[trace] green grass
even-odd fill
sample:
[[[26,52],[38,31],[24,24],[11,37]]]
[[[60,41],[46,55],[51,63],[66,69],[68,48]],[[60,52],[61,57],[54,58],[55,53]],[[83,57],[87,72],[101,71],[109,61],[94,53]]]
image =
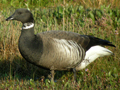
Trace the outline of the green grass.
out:
[[[92,90],[96,89],[113,90],[118,90],[120,87],[120,57],[119,59],[120,51],[119,53],[120,47],[120,19],[119,0],[116,0],[117,3],[113,3],[115,2],[115,0],[111,0],[111,5],[104,1],[100,0],[98,1],[101,1],[101,5],[98,5],[97,0],[95,6],[93,4],[92,0],[75,0],[77,1],[72,0],[68,4],[68,0],[66,0],[65,4],[66,6],[62,5],[64,1],[60,0],[52,0],[56,2],[51,2],[51,3],[46,0],[43,0],[47,2],[42,3],[38,6],[40,2],[39,0],[36,4],[35,0],[27,0],[28,6],[27,6],[22,2],[26,2],[25,1],[21,1],[21,3],[17,4],[19,2],[18,0],[14,1],[10,0],[9,1],[3,0],[1,0],[0,7],[1,8],[0,15],[0,89],[5,90],[23,90],[28,89],[32,90],[43,89],[47,90],[52,89],[59,90],[63,89],[64,90],[71,90],[75,89],[79,90],[80,89],[84,90],[88,89]],[[77,72],[77,81],[78,81],[75,86],[73,83],[73,77],[72,79],[73,74],[72,72],[62,71],[56,71],[55,79],[56,81],[54,86],[50,81],[48,77],[49,71],[41,69],[35,66],[30,64],[23,59],[19,52],[18,47],[18,40],[20,33],[22,23],[15,21],[8,22],[4,21],[4,19],[11,15],[17,7],[18,8],[22,8],[20,7],[28,8],[31,10],[34,16],[35,22],[35,33],[52,30],[59,30],[72,31],[80,34],[84,34],[93,35],[100,38],[108,40],[112,42],[116,45],[116,48],[106,47],[108,48],[112,51],[114,52],[114,56],[110,56],[97,59],[97,60],[88,66],[83,70]],[[82,1],[81,4],[77,2]],[[84,2],[87,1],[89,2]]]
[[[0,9],[3,10],[5,8],[10,8],[8,9],[13,8],[22,8],[20,7],[25,8],[32,8],[47,7],[52,7],[54,8],[58,6],[63,6],[65,7],[71,5],[75,6],[80,5],[81,5],[86,8],[100,8],[101,6],[102,5],[109,6],[110,4],[111,8],[115,8],[116,7],[120,9],[120,1],[118,0],[93,0],[95,1],[91,0],[1,0],[0,3]]]

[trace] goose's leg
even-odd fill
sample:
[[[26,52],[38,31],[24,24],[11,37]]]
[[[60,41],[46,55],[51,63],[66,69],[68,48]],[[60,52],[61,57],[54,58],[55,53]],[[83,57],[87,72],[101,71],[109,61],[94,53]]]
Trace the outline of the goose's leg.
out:
[[[55,74],[54,70],[51,70],[51,82],[54,82],[54,76]]]
[[[77,74],[76,76],[76,70],[77,69],[73,68],[74,79],[74,83],[77,82],[77,76],[76,78]]]

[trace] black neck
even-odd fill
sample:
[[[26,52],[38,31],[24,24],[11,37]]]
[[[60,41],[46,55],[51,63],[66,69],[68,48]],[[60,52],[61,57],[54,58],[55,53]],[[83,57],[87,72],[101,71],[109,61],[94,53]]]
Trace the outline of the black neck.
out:
[[[21,36],[25,37],[29,39],[33,39],[35,35],[34,34],[34,26],[33,28],[27,29],[22,29],[21,32]]]
[[[19,49],[23,57],[30,62],[34,64],[34,63],[38,62],[37,61],[38,60],[40,59],[42,52],[43,48],[43,44],[40,35],[39,37],[35,35],[34,34],[34,26],[33,28],[27,29],[22,29],[21,34],[19,40]],[[39,52],[39,56],[37,57],[34,55],[38,55]],[[34,50],[35,53],[33,53]],[[35,61],[32,60],[36,60],[36,61]],[[41,51],[41,55],[40,53]]]

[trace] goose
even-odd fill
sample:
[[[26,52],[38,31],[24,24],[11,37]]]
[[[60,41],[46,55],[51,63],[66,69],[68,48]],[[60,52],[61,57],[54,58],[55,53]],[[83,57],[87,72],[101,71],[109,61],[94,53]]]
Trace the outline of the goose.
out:
[[[42,32],[37,34],[34,34],[34,27],[35,25],[33,15],[30,11],[24,8],[19,8],[21,9],[17,9],[11,16],[6,19],[6,21],[12,20],[16,20],[22,22],[23,25],[22,26],[21,34],[19,38],[18,45],[19,50],[21,54],[25,60],[37,66],[45,69],[49,69],[51,72],[51,81],[54,81],[55,70],[73,70],[74,75],[74,79],[76,82],[76,71],[81,71],[79,70],[83,69],[96,59],[100,57],[106,56],[109,55],[113,55],[113,52],[104,47],[105,46],[109,46],[116,47],[111,42],[95,37],[87,35],[81,35],[77,33],[68,31],[55,30]]]

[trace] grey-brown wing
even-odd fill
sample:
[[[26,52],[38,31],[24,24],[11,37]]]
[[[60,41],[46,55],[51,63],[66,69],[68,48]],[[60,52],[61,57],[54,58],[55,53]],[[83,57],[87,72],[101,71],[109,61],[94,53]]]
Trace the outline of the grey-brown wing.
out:
[[[72,32],[68,31],[70,32],[66,31],[55,31],[51,30],[53,31],[48,31],[40,33],[37,34],[40,35],[42,37],[54,38],[59,39],[71,40],[75,42],[79,45],[80,45],[85,49],[88,45],[90,41],[89,37],[86,35],[81,35],[77,33]]]
[[[39,36],[40,35],[42,37],[53,38],[60,39],[71,40],[77,43],[77,44],[82,46],[82,49],[83,47],[86,52],[90,47],[97,45],[103,45],[115,47],[115,45],[114,45],[110,42],[106,40],[100,39],[96,37],[85,35],[80,35],[80,34],[68,31],[55,31],[51,30],[53,31],[48,31],[37,34]]]

